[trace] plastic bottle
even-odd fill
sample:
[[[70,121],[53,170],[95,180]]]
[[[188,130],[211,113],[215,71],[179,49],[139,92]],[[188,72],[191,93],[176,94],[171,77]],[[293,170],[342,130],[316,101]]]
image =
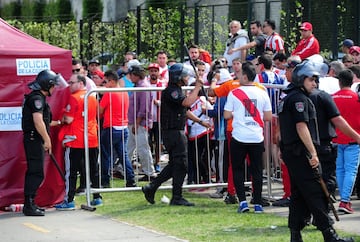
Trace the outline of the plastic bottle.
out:
[[[7,211],[18,212],[22,211],[24,205],[22,204],[11,204],[10,206],[6,207],[6,209]]]

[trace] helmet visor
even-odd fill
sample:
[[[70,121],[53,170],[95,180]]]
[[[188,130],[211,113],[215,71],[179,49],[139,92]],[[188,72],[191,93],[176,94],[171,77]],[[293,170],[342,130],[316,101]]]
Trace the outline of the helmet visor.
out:
[[[60,73],[59,73],[56,75],[55,82],[54,84],[58,86],[62,89],[68,87],[69,85]]]

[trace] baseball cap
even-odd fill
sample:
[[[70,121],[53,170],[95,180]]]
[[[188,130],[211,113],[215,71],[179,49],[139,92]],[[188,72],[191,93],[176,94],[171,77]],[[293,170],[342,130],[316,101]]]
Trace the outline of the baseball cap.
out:
[[[306,31],[311,30],[312,32],[312,24],[308,22],[303,22],[300,27],[301,30],[305,30]]]
[[[154,68],[159,70],[160,68],[159,64],[155,63],[151,63],[150,65],[149,63],[148,69]]]
[[[92,72],[91,75],[96,75],[100,77],[102,80],[104,77],[104,73],[103,72],[99,70],[96,70]]]
[[[297,65],[301,63],[301,61],[293,60],[283,65],[287,68],[293,68]]]
[[[88,64],[90,65],[91,64],[95,64],[100,65],[100,64],[99,60],[95,59],[91,59],[93,60],[90,60]]]
[[[140,75],[144,73],[145,71],[143,67],[139,65],[133,65],[129,67],[128,72],[136,75]]]
[[[228,81],[233,79],[231,75],[227,69],[223,68],[222,68],[218,71],[220,71],[220,80],[215,84],[220,85]]]
[[[342,44],[344,46],[348,48],[352,48],[350,47],[354,46],[354,42],[350,39],[345,39]]]
[[[356,53],[355,52],[360,54],[360,47],[358,46],[352,46],[349,51],[350,54]]]
[[[134,59],[127,62],[127,67],[130,68],[130,67],[135,65],[139,66],[142,64],[136,59]]]

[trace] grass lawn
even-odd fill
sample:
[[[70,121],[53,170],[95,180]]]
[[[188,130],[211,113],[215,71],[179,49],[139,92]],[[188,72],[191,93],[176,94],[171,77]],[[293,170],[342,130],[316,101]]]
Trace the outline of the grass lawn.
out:
[[[95,212],[99,214],[132,224],[144,227],[183,239],[191,241],[232,241],[259,241],[273,242],[289,241],[291,236],[287,227],[287,218],[278,216],[267,212],[265,206],[265,213],[261,214],[254,214],[250,206],[250,213],[240,214],[237,213],[237,205],[227,205],[220,199],[212,199],[195,193],[184,192],[184,197],[197,205],[194,207],[170,206],[159,201],[164,194],[171,199],[171,190],[158,190],[155,197],[156,204],[152,205],[147,203],[141,191],[102,193],[104,206],[98,207]],[[321,233],[313,226],[309,226],[304,229],[302,233],[304,241],[323,241]],[[77,197],[77,204],[85,203],[85,196]],[[113,187],[123,187],[123,181],[116,181]],[[360,236],[354,237],[356,241],[360,241]],[[350,235],[345,233],[340,232],[341,235]],[[140,186],[146,183],[139,183]]]

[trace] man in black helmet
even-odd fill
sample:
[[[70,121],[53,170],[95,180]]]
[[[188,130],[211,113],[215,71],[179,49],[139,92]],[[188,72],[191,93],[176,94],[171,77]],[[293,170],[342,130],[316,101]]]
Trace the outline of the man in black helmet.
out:
[[[51,121],[52,119],[51,111],[49,106],[46,102],[46,97],[51,95],[53,93],[55,85],[58,85],[61,77],[50,70],[44,70],[39,73],[34,81],[28,85],[32,92],[25,96],[23,104],[22,115],[22,120],[23,140],[27,162],[27,170],[25,176],[24,192],[25,200],[23,210],[24,215],[29,216],[44,216],[44,209],[38,207],[34,202],[37,191],[44,178],[43,164],[45,150],[51,154],[52,145],[49,134],[49,127],[52,126],[61,124],[61,121]]]
[[[315,146],[319,144],[319,140],[318,127],[316,119],[316,111],[314,105],[308,96],[317,86],[317,79],[319,74],[312,62],[306,61],[297,65],[293,71],[291,83],[286,90],[287,95],[279,105],[278,112],[280,124],[280,137],[281,135],[280,148],[282,153],[282,157],[288,169],[291,182],[291,197],[289,209],[289,213],[288,226],[291,232],[291,242],[303,242],[300,231],[305,227],[304,214],[312,213],[316,221],[317,228],[322,231],[325,242],[345,241],[353,241],[353,238],[339,238],[332,226],[332,220],[328,214],[328,202],[322,189],[319,180],[320,179],[318,171],[313,171],[319,168],[319,160]]]
[[[147,201],[152,204],[155,203],[154,198],[157,188],[164,182],[171,178],[173,179],[172,184],[172,198],[169,205],[195,206],[194,204],[186,200],[182,195],[182,187],[187,169],[187,140],[184,131],[186,117],[207,127],[211,127],[208,123],[202,122],[200,118],[194,115],[189,111],[187,110],[196,100],[203,84],[201,80],[197,80],[193,91],[186,97],[180,87],[188,85],[190,71],[186,69],[183,64],[178,63],[171,66],[169,70],[169,80],[168,87],[162,91],[160,116],[162,127],[162,134],[163,142],[169,154],[169,163],[151,183],[141,188]]]

